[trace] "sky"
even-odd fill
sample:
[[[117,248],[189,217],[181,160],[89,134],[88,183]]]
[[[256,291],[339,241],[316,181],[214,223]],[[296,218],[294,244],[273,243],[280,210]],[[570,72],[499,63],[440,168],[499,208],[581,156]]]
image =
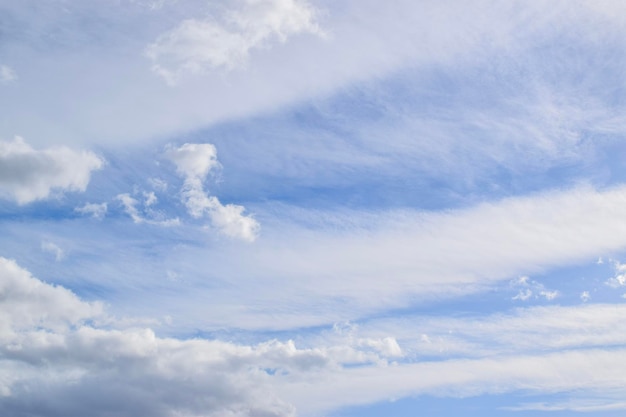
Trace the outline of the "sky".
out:
[[[626,412],[626,147],[626,3],[616,0],[570,1],[298,0],[0,0],[0,415],[20,417],[162,417],[585,416],[618,416]]]

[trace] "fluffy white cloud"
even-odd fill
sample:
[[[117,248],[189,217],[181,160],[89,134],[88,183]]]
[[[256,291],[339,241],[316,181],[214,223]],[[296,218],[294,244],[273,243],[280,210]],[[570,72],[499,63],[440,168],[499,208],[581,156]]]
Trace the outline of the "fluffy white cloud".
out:
[[[17,80],[17,76],[14,70],[11,68],[5,65],[0,65],[0,84],[5,84],[10,83],[16,80]]]
[[[291,36],[301,33],[321,33],[315,21],[315,9],[304,0],[243,0],[240,9],[227,13],[220,19],[213,18],[185,20],[176,28],[162,35],[146,49],[146,54],[153,62],[153,70],[171,84],[176,83],[181,74],[202,72],[208,69],[221,68],[228,70],[245,64],[250,51],[268,45],[272,42],[284,42]]]
[[[206,212],[211,220],[212,225],[224,235],[234,238],[238,238],[250,242],[256,240],[260,227],[259,223],[253,218],[243,214],[245,207],[231,204],[223,205],[216,197],[208,195],[203,186],[203,181],[211,170],[219,166],[215,147],[210,144],[194,144],[186,143],[180,147],[167,150],[165,155],[176,165],[178,174],[185,178],[181,194],[183,201],[192,217],[201,218]]]
[[[215,146],[211,144],[197,144],[187,143],[176,149],[171,148],[166,151],[166,157],[175,163],[178,173],[182,176],[188,178],[196,178],[200,180],[204,179],[211,170],[219,166],[217,158],[217,152]]]
[[[99,169],[103,166],[104,161],[92,152],[84,151],[77,151],[64,147],[35,150],[20,137],[16,137],[13,141],[0,141],[0,196],[14,200],[19,204],[26,204],[33,201],[48,198],[53,191],[84,191],[89,183],[92,171]]]
[[[6,344],[3,348],[8,349],[10,344],[9,338],[15,336],[14,332],[26,329],[44,329],[53,330],[66,329],[99,316],[102,311],[102,306],[98,303],[88,303],[84,302],[71,292],[64,288],[47,284],[31,276],[29,272],[19,266],[15,261],[0,257],[0,321],[0,336]]]

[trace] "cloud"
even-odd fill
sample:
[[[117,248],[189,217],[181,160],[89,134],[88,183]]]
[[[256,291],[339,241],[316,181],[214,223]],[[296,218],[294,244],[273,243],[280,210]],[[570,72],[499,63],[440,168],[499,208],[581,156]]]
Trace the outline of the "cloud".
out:
[[[0,84],[7,84],[13,82],[17,80],[17,76],[14,70],[11,68],[5,65],[0,65]]]
[[[292,341],[283,342],[272,340],[252,345],[242,345],[200,338],[183,340],[158,337],[150,328],[120,327],[115,319],[108,316],[99,303],[86,303],[68,290],[41,282],[11,260],[0,258],[0,292],[3,296],[0,305],[0,384],[0,412],[4,415],[44,415],[49,417],[75,415],[108,416],[129,416],[146,415],[164,417],[173,415],[206,416],[250,416],[287,417],[295,415],[294,407],[278,397],[273,386],[276,379],[305,377],[309,374],[314,375],[323,369],[337,369],[344,363],[369,365],[385,363],[385,352],[397,357],[399,349],[394,339],[369,340],[368,345],[375,349],[360,350],[351,345],[298,349]]]
[[[15,342],[16,331],[24,331],[30,329],[38,329],[56,331],[66,330],[71,327],[95,318],[102,314],[102,305],[98,303],[90,303],[80,300],[75,294],[64,288],[47,284],[35,278],[27,271],[19,266],[15,261],[0,257],[0,292],[3,296],[0,305],[0,334],[5,350],[10,348],[11,341]]]
[[[105,162],[93,153],[86,151],[77,151],[64,147],[35,150],[20,137],[16,137],[13,141],[0,141],[0,196],[14,200],[21,205],[47,198],[55,191],[85,191],[90,179],[92,171],[100,169]]]
[[[13,261],[0,257],[0,361],[0,412],[4,415],[43,415],[50,417],[69,415],[122,416],[149,415],[159,417],[175,415],[204,416],[272,416],[317,415],[342,407],[416,395],[462,397],[510,392],[543,393],[549,392],[574,393],[582,401],[590,401],[597,397],[596,391],[624,395],[621,377],[626,370],[626,352],[621,348],[626,340],[622,325],[625,306],[599,305],[537,307],[483,317],[394,317],[341,326],[316,334],[301,334],[303,348],[290,341],[269,340],[247,345],[201,338],[183,339],[160,337],[151,328],[124,325],[124,321],[108,315],[99,302],[85,302],[66,289],[41,282]],[[427,361],[421,359],[425,345],[440,351]],[[612,400],[604,396],[598,406]],[[444,343],[461,348],[452,351]]]
[[[79,213],[85,215],[91,215],[95,219],[102,220],[105,216],[108,210],[108,204],[105,202],[100,204],[92,203],[87,203],[81,207],[76,207],[74,210]]]
[[[534,298],[544,297],[548,302],[554,300],[559,294],[559,292],[555,290],[551,291],[546,289],[543,284],[531,279],[527,276],[523,276],[511,282],[512,286],[519,289],[517,295],[512,298],[513,300],[528,301],[534,294]]]
[[[144,198],[142,211],[137,207],[140,203],[137,199],[133,198],[129,193],[123,193],[116,196],[115,199],[119,201],[123,207],[124,211],[130,216],[134,223],[143,223],[164,226],[175,226],[180,224],[180,220],[177,218],[164,219],[164,215],[151,209],[151,206],[156,203],[157,199],[153,192],[145,193],[144,191],[143,196]]]
[[[184,73],[198,73],[213,69],[230,70],[245,64],[251,51],[263,47],[267,47],[276,42],[286,42],[289,37],[302,33],[320,34],[321,32],[315,21],[315,9],[304,0],[242,0],[241,9],[232,11],[220,18],[192,19],[185,20],[177,27],[159,36],[156,41],[146,48],[145,54],[153,63],[153,71],[164,78],[170,84],[175,84]]]
[[[595,399],[611,403],[622,399],[626,393],[621,384],[623,374],[626,370],[626,351],[622,349],[604,351],[591,349],[559,352],[550,354],[502,356],[472,360],[458,359],[439,361],[428,361],[385,367],[364,367],[344,369],[340,372],[324,372],[319,377],[324,383],[313,384],[306,380],[291,381],[280,388],[280,393],[299,409],[306,409],[310,415],[320,415],[348,404],[361,405],[397,398],[430,395],[441,397],[463,398],[489,394],[498,394],[518,392],[542,394],[553,393],[571,393],[578,398]]]
[[[284,328],[321,325],[341,320],[352,320],[392,309],[409,307],[422,300],[462,297],[491,288],[514,277],[597,259],[598,254],[609,253],[626,248],[626,213],[622,208],[626,201],[626,187],[618,187],[599,191],[586,186],[483,203],[467,208],[437,212],[415,210],[374,212],[361,210],[325,211],[295,209],[291,212],[288,208],[265,214],[264,238],[253,247],[212,247],[211,251],[190,249],[169,259],[174,263],[195,262],[198,271],[186,270],[186,278],[200,282],[210,278],[224,280],[232,284],[209,290],[216,301],[207,308],[215,314],[196,315],[191,307],[205,298],[195,290],[185,299],[190,308],[183,307],[188,317],[215,327],[230,326],[242,328]],[[548,301],[555,290],[529,281],[533,294]],[[233,305],[246,305],[226,317],[219,315],[220,309]],[[223,259],[239,259],[236,264]],[[200,272],[210,267],[211,273]]]
[[[213,226],[221,233],[227,236],[251,242],[255,240],[259,232],[260,225],[253,217],[244,215],[245,207],[231,204],[223,205],[216,197],[208,195],[203,186],[203,182],[209,172],[219,166],[216,149],[212,144],[196,144],[186,143],[180,147],[168,149],[164,155],[176,165],[177,173],[185,179],[181,192],[181,197],[191,216],[195,218],[200,218],[207,213]]]
[[[45,241],[41,243],[41,247],[42,251],[53,254],[54,255],[57,262],[62,260],[64,258],[65,254],[62,248],[61,248],[57,245],[53,243],[48,241]]]
[[[610,260],[614,268],[614,276],[608,279],[605,283],[609,286],[613,288],[617,288],[622,287],[626,285],[626,264],[621,263],[616,260]]]
[[[214,145],[210,144],[197,144],[187,143],[176,149],[172,148],[167,150],[165,156],[172,161],[176,165],[177,173],[183,177],[188,178],[194,178],[202,180],[207,176],[210,171],[219,166],[217,158],[217,151]]]

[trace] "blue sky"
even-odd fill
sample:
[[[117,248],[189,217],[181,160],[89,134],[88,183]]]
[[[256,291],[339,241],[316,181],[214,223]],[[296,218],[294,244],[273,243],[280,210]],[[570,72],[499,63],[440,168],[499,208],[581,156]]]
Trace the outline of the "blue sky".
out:
[[[290,416],[319,417],[441,415],[521,416],[620,415],[624,412],[626,361],[626,197],[625,6],[620,1],[472,1],[468,2],[336,0],[240,0],[0,1],[0,414],[14,416]]]

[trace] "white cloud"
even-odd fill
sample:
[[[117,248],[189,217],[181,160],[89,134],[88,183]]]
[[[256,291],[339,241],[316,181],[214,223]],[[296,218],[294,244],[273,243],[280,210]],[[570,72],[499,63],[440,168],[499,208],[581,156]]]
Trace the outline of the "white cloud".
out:
[[[133,198],[129,193],[123,193],[116,196],[115,199],[119,201],[123,207],[124,211],[130,216],[134,223],[143,223],[168,227],[171,226],[176,226],[180,224],[180,220],[177,218],[165,218],[162,213],[153,211],[151,207],[156,201],[156,196],[152,193],[144,193],[143,209],[141,210],[137,207],[140,203],[137,199]]]
[[[105,202],[100,204],[94,203],[86,203],[84,206],[75,208],[75,211],[81,214],[86,215],[91,215],[95,219],[100,220],[104,218],[108,210],[108,204]]]
[[[532,294],[533,294],[531,290],[530,289],[526,289],[524,290],[520,290],[517,295],[512,298],[514,300],[518,300],[525,301],[531,298]]]
[[[540,292],[540,295],[544,297],[549,301],[554,300],[559,294],[559,292],[555,290],[556,291],[545,291],[545,290]]]
[[[173,315],[178,329],[206,328],[283,329],[329,325],[339,321],[354,320],[443,299],[449,300],[495,289],[506,291],[501,297],[511,299],[522,287],[507,287],[513,277],[528,276],[527,285],[534,275],[549,273],[552,269],[590,264],[600,255],[615,254],[626,246],[626,187],[596,190],[588,186],[506,199],[443,212],[419,211],[309,210],[284,206],[270,206],[258,215],[264,219],[264,234],[252,246],[210,239],[192,223],[175,230],[197,243],[176,251],[157,247],[159,262],[153,263],[154,253],[136,247],[112,231],[104,230],[100,236],[113,244],[99,256],[104,260],[81,264],[83,275],[97,285],[142,287],[170,268],[185,277],[186,287],[171,288],[179,297],[166,297],[156,291],[142,294],[140,303],[119,300],[120,306],[137,315]],[[131,277],[122,277],[115,272],[137,263],[149,265]],[[101,262],[112,266],[108,275],[97,270]],[[121,268],[115,263],[126,254],[126,263]],[[537,291],[561,291],[561,288],[547,287]],[[550,302],[531,288],[540,301]],[[209,288],[206,281],[221,283]],[[85,238],[75,233],[75,239]],[[511,302],[516,307],[523,302]]]
[[[145,53],[153,61],[153,70],[171,84],[175,84],[183,73],[197,73],[216,68],[228,70],[244,65],[251,51],[262,47],[266,47],[275,42],[286,42],[289,37],[302,33],[322,33],[315,21],[315,9],[304,0],[242,0],[240,10],[231,11],[221,18],[191,19],[185,20],[175,29],[163,34],[153,43],[148,46]]]
[[[208,195],[203,186],[203,181],[211,170],[219,166],[215,147],[210,144],[194,144],[186,143],[180,147],[168,149],[165,154],[176,166],[178,174],[184,178],[184,183],[181,192],[182,199],[192,217],[199,218],[208,213],[213,226],[224,235],[234,238],[238,238],[250,242],[254,241],[259,233],[260,225],[253,217],[244,215],[245,207],[231,204],[223,205],[216,197]]]
[[[616,398],[609,398],[601,393],[609,392],[620,400],[625,394],[622,383],[626,356],[626,351],[619,349],[610,351],[594,350],[568,351],[539,355],[502,356],[473,360],[461,359],[436,362],[427,361],[396,366],[344,369],[340,372],[325,372],[317,379],[324,382],[312,384],[310,380],[290,381],[281,386],[279,392],[299,409],[305,409],[312,415],[320,415],[346,405],[361,405],[397,398],[421,395],[430,395],[461,398],[486,394],[498,394],[520,391],[541,394],[563,392],[575,392],[577,397],[601,398],[605,402],[614,402]]]
[[[90,151],[77,151],[64,147],[35,150],[20,137],[16,137],[13,141],[0,141],[0,196],[14,200],[21,205],[47,198],[55,191],[85,191],[90,179],[91,172],[100,169],[104,164],[103,160]]]
[[[11,68],[5,65],[0,65],[0,84],[7,84],[13,82],[17,80],[17,76],[14,70]]]
[[[141,217],[137,208],[138,201],[132,197],[128,193],[124,193],[116,196],[115,198],[120,201],[124,208],[124,211],[132,218],[133,222],[137,223],[141,223],[146,220],[142,217]]]
[[[217,152],[215,146],[211,144],[199,144],[187,143],[178,148],[171,148],[166,151],[165,156],[175,163],[178,173],[185,178],[194,178],[202,181],[208,174],[212,170],[220,166],[217,157]]]
[[[107,314],[99,303],[87,303],[66,289],[41,282],[11,260],[0,258],[0,356],[2,363],[0,370],[0,412],[4,415],[32,414],[53,417],[66,415],[123,416],[147,415],[164,417],[177,414],[195,416],[240,416],[259,415],[280,417],[323,414],[337,408],[423,394],[457,397],[514,392],[573,392],[580,401],[598,400],[597,406],[611,404],[611,396],[598,399],[596,391],[623,395],[622,377],[626,369],[626,351],[620,348],[626,341],[623,320],[625,306],[599,305],[521,309],[506,315],[499,314],[483,317],[396,317],[328,329],[327,335],[302,334],[306,347],[297,347],[293,341],[270,341],[247,345],[198,338],[182,340],[160,337],[151,328],[129,327]],[[448,342],[462,348],[445,351]],[[419,360],[421,355],[431,355],[428,361]]]
[[[143,192],[144,200],[145,198],[144,205],[147,207],[149,207],[155,204],[158,200],[154,192]]]
[[[296,415],[293,407],[278,397],[274,388],[275,380],[308,378],[317,374],[323,369],[339,369],[343,363],[384,366],[386,354],[395,357],[400,353],[397,344],[393,338],[369,339],[365,350],[349,345],[300,349],[291,341],[269,341],[249,346],[199,338],[184,340],[158,337],[150,328],[118,328],[119,321],[107,316],[99,303],[85,303],[68,290],[38,281],[12,261],[0,257],[0,292],[3,296],[0,306],[0,390],[3,394],[0,409],[2,415],[32,414],[49,416],[78,415],[103,416],[107,415],[126,416],[146,415],[164,417],[173,415],[242,417],[251,415],[283,417]]]
[[[54,255],[57,262],[62,260],[64,258],[65,254],[62,248],[55,244],[55,243],[48,241],[44,241],[41,243],[41,247],[42,251],[53,254]]]
[[[390,358],[399,357],[403,357],[403,352],[401,348],[395,338],[391,337],[386,337],[382,339],[375,339],[367,338],[358,340],[358,346],[364,346],[371,347],[385,356]]]
[[[614,268],[614,276],[608,279],[606,282],[607,285],[613,288],[617,288],[622,287],[626,285],[626,264],[623,264],[615,260],[611,260]]]
[[[535,294],[535,298],[544,297],[548,301],[554,300],[559,294],[559,292],[555,290],[547,290],[544,285],[534,280],[532,280],[527,276],[523,276],[510,282],[516,288],[523,287],[518,290],[517,295],[512,298],[514,300],[527,301]]]
[[[29,272],[18,266],[15,261],[0,257],[0,292],[3,296],[0,305],[0,336],[7,347],[16,335],[12,332],[36,328],[55,330],[67,329],[72,326],[97,317],[102,313],[102,307],[100,303],[88,303],[84,302],[71,292],[64,288],[47,284],[31,276]]]

